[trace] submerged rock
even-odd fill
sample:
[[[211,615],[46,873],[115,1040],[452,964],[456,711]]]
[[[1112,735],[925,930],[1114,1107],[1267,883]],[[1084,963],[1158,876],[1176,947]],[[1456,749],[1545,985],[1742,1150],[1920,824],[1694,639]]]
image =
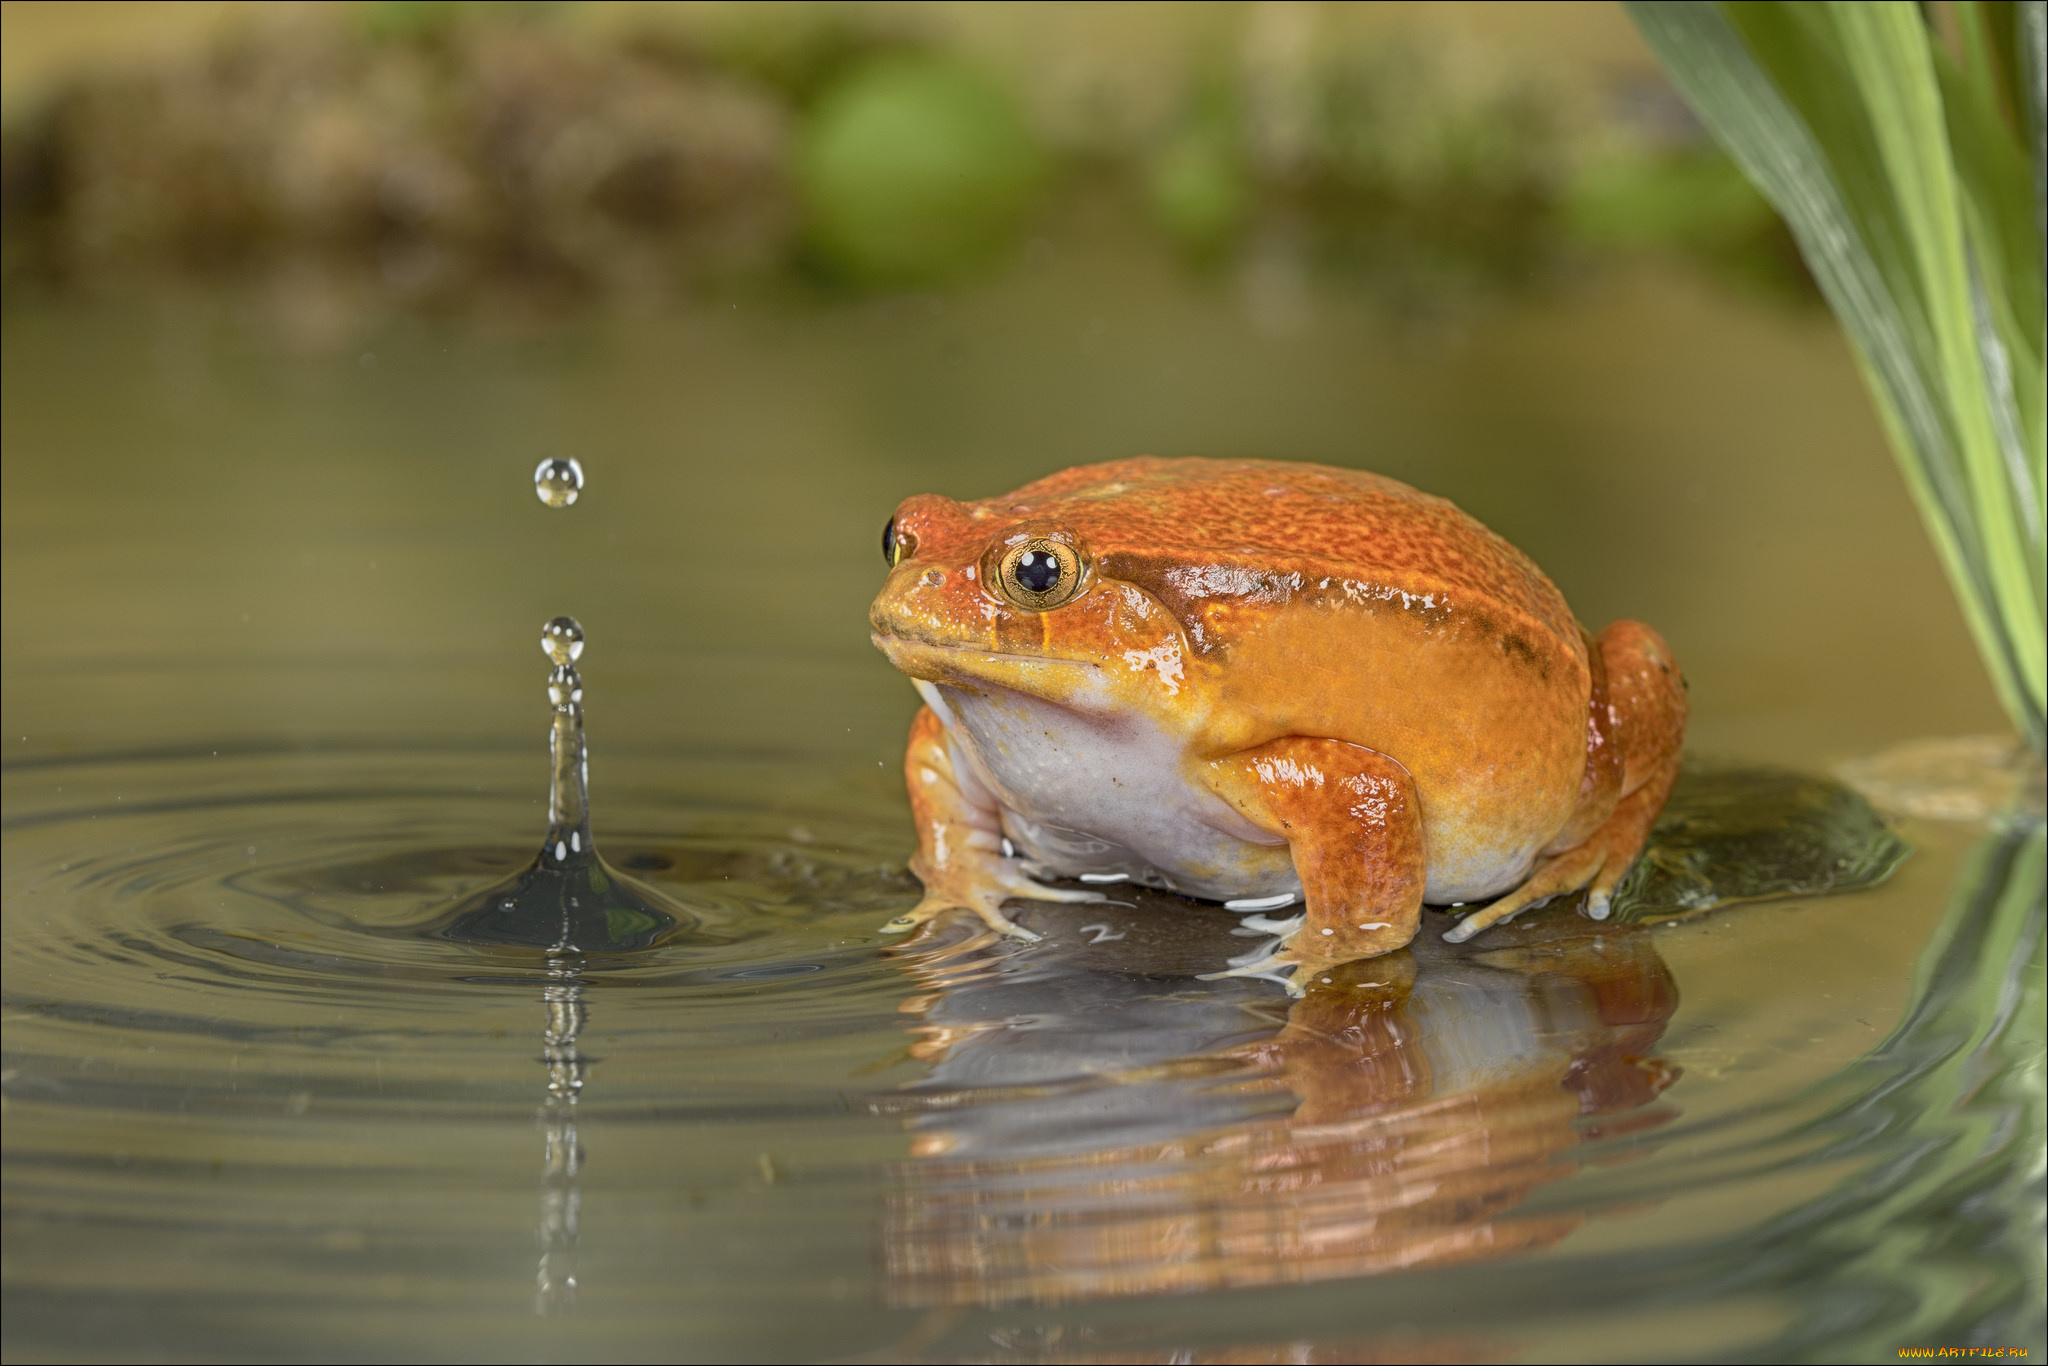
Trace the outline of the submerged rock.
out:
[[[1769,767],[1719,768],[1689,767],[1680,777],[1644,853],[1612,899],[1615,919],[1642,924],[1733,903],[1857,890],[1882,883],[1912,851],[1859,793],[1833,780]]]

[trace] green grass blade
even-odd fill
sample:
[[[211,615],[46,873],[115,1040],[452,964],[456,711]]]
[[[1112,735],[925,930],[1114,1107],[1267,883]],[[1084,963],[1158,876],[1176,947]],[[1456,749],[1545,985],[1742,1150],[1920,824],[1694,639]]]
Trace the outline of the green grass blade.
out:
[[[2025,108],[2021,111],[2033,166],[2036,225],[2044,240],[2048,240],[2048,0],[2021,0],[2015,7],[2016,48],[2022,67],[2020,86]]]
[[[1934,375],[1957,438],[1951,448],[1961,458],[1977,521],[1984,571],[1993,584],[1994,608],[2017,643],[2038,625],[2042,615],[2040,486],[2031,476],[2011,400],[2013,361],[1991,327],[1984,326],[1983,250],[1966,251],[1962,194],[1947,136],[1948,120],[1936,77],[1928,34],[1915,5],[1894,3],[1832,3],[1819,8],[1833,24],[1875,133],[1881,159],[1913,256],[1919,290],[1935,344]],[[2023,651],[2018,664],[2037,717],[2048,691],[2048,664],[2039,651]]]
[[[1917,5],[1854,0],[1716,4],[1628,0],[1630,14],[1711,131],[1785,218],[1854,346],[1904,472],[2009,714],[2038,749],[2044,742],[2043,709],[2048,697],[2048,557],[2045,553],[2041,235],[2038,204],[2040,129],[2029,125],[2027,148],[2001,116],[1989,43],[1977,42],[1967,66],[1938,61]],[[2038,51],[2021,82],[2038,109]],[[2040,22],[2036,0],[2015,10],[2016,27]]]

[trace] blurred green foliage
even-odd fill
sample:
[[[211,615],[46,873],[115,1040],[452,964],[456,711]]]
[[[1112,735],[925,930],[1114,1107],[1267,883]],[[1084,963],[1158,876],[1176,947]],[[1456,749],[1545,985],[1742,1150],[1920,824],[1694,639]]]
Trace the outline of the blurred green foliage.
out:
[[[1560,213],[1587,135],[1527,73],[1495,71],[1479,78],[1415,35],[1396,34],[1373,39],[1310,35],[1278,54],[1248,40],[1246,51],[1212,58],[1141,161],[1141,188],[1152,218],[1190,260],[1222,268],[1247,254],[1288,252],[1324,275],[1357,278],[1400,298],[1513,287],[1537,277],[1585,242]]]
[[[365,0],[359,7],[363,27],[373,38],[397,41],[435,39],[464,23],[544,21],[560,13],[566,6],[566,0]]]
[[[863,279],[913,281],[946,278],[987,259],[1011,240],[1046,182],[1049,157],[1007,92],[987,74],[958,60],[929,55],[887,57],[862,66],[821,97],[801,135],[796,168],[812,245],[832,266]]]
[[[1689,150],[1675,154],[1618,156],[1591,167],[1573,182],[1564,204],[1567,221],[1574,232],[1589,242],[1633,246],[1669,242],[1709,248],[1748,237],[1771,224],[1773,210],[1730,159],[1712,150]]]
[[[744,11],[744,17],[711,29],[699,38],[701,62],[766,87],[798,110],[810,111],[822,96],[864,66],[890,56],[921,54],[930,47],[913,29],[860,6],[834,5],[794,8],[767,6]],[[645,31],[634,40],[642,45],[663,42]]]
[[[1247,165],[1241,114],[1225,94],[1213,92],[1199,102],[1196,109],[1153,153],[1144,168],[1144,187],[1152,215],[1182,248],[1196,257],[1216,258],[1235,240],[1251,214],[1257,190]]]
[[[96,281],[143,269],[315,269],[354,277],[340,288],[441,305],[497,289],[556,298],[772,274],[881,289],[956,281],[997,265],[1034,222],[1056,234],[1066,202],[1086,199],[1143,217],[1188,264],[1262,280],[1356,281],[1402,305],[1523,287],[1590,253],[1676,250],[1779,286],[1792,276],[1778,221],[1694,126],[1651,128],[1625,108],[1566,98],[1539,70],[1510,61],[1473,62],[1423,33],[1337,26],[1315,8],[1248,8],[1229,37],[1190,57],[1092,86],[1023,65],[989,66],[915,8],[800,4],[735,7],[715,23],[655,24],[604,35],[569,4],[369,0],[224,32],[213,51],[79,77],[4,129],[4,270],[7,281]],[[1669,121],[1669,93],[1652,92],[1647,122]]]
[[[1711,145],[1661,149],[1635,148],[1594,159],[1564,184],[1558,206],[1561,230],[1571,238],[1599,251],[1674,251],[1693,259],[1723,280],[1766,292],[1811,296],[1813,287],[1798,258],[1796,245],[1774,209],[1726,154]]]
[[[379,39],[402,40],[443,32],[460,20],[467,7],[456,0],[368,0],[359,7],[366,32]]]

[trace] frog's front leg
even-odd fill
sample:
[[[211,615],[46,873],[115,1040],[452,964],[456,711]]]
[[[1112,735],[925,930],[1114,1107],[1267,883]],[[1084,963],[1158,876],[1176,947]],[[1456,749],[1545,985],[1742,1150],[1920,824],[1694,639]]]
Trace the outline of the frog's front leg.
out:
[[[1391,952],[1408,944],[1416,933],[1426,878],[1425,839],[1412,779],[1399,762],[1365,747],[1329,739],[1286,737],[1208,764],[1209,787],[1257,826],[1287,839],[1306,905],[1271,956],[1217,975],[1273,976],[1285,970],[1290,993],[1299,997],[1308,983],[1332,965]]]
[[[1104,899],[1099,893],[1050,888],[1035,882],[1023,871],[1022,860],[1005,855],[1000,805],[954,753],[943,724],[928,706],[913,721],[905,758],[905,775],[919,846],[909,866],[926,891],[918,906],[882,926],[883,933],[905,932],[949,909],[962,908],[974,911],[993,930],[1028,941],[1041,937],[1013,922],[1000,909],[1006,898],[1064,902],[1090,902]]]

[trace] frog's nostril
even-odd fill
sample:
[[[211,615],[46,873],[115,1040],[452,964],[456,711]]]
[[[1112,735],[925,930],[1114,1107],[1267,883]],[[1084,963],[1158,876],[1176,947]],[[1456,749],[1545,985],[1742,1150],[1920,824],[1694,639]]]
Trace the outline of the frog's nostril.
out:
[[[944,582],[944,573],[938,569],[934,568],[925,571],[921,578],[924,585],[931,587],[938,587]]]

